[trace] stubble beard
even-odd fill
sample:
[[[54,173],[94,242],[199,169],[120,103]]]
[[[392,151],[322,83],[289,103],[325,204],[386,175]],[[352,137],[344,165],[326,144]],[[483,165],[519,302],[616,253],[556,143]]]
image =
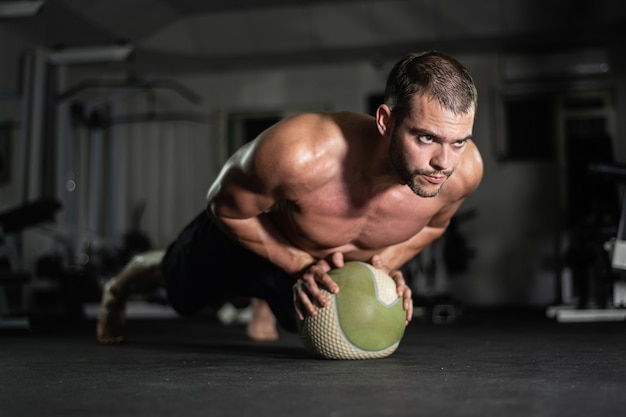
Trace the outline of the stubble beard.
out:
[[[427,198],[432,198],[437,196],[441,191],[445,183],[454,170],[442,171],[417,169],[412,172],[409,168],[406,159],[400,145],[399,140],[394,133],[391,140],[390,153],[391,162],[395,169],[401,181],[410,188],[413,193],[420,197]],[[419,181],[419,176],[430,176],[432,175],[446,175],[446,180],[441,183],[434,189],[428,189],[422,186]]]

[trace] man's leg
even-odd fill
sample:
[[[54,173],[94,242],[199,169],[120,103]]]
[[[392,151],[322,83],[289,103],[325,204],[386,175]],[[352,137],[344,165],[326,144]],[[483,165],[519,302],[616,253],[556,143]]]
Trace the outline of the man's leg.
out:
[[[97,337],[99,342],[103,344],[118,344],[126,341],[125,331],[126,311],[126,303],[131,295],[150,291],[164,286],[164,282],[160,267],[165,251],[153,251],[134,256],[118,276],[111,279],[104,286],[97,327]]]
[[[292,302],[291,279],[273,264],[237,244],[224,234],[212,221],[205,211],[188,224],[167,251],[155,251],[136,256],[122,271],[105,286],[98,322],[97,333],[99,342],[109,344],[125,342],[125,306],[130,295],[155,289],[161,286],[166,288],[170,304],[179,314],[188,315],[195,313],[207,305],[223,302],[233,297],[247,297],[256,298],[252,319],[247,334],[255,340],[274,340],[277,336],[276,321],[289,331],[296,331],[296,318]]]
[[[150,291],[164,286],[163,278],[160,267],[164,251],[155,251],[134,256],[118,276],[111,279],[104,286],[97,327],[97,338],[101,344],[120,344],[126,341],[125,327],[126,317],[125,313],[127,300],[131,295]],[[263,300],[252,299],[253,316],[245,331],[251,339],[259,341],[272,341],[277,340],[279,336],[276,326],[276,321],[267,303]]]

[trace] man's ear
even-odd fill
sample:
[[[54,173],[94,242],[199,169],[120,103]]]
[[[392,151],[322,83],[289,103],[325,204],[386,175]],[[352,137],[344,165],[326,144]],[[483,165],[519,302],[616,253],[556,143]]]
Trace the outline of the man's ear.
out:
[[[376,111],[376,122],[379,133],[384,136],[392,130],[391,121],[392,117],[391,113],[391,109],[385,104],[381,104]]]

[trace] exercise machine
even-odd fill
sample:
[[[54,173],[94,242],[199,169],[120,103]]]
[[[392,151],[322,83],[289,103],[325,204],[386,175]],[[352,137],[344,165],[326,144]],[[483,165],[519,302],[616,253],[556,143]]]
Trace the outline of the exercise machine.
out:
[[[565,304],[549,307],[547,311],[548,317],[553,318],[560,322],[576,322],[621,321],[626,320],[626,191],[623,186],[626,182],[626,165],[612,164],[592,164],[589,168],[589,174],[601,180],[612,181],[622,186],[620,214],[616,233],[605,240],[597,239],[605,235],[604,230],[596,230],[578,237],[580,250],[576,251],[569,261],[570,266],[573,270],[571,286],[576,287],[578,299],[575,304]]]
[[[33,275],[32,271],[23,268],[22,256],[21,233],[26,229],[44,222],[53,221],[56,212],[61,208],[61,204],[55,199],[43,198],[10,209],[0,213],[0,327],[28,327],[27,295],[24,289],[30,284]]]

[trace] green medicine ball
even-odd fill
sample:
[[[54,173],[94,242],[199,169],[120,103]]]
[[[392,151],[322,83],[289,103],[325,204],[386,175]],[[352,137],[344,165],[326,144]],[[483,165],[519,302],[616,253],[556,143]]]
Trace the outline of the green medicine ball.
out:
[[[317,316],[308,316],[300,322],[299,333],[306,350],[318,357],[329,359],[372,359],[387,357],[396,350],[404,334],[406,314],[402,306],[402,298],[398,297],[394,280],[382,271],[362,262],[347,262],[344,267],[331,270],[329,274],[339,286],[340,291],[334,295],[322,289],[331,302],[327,307],[319,308]]]

